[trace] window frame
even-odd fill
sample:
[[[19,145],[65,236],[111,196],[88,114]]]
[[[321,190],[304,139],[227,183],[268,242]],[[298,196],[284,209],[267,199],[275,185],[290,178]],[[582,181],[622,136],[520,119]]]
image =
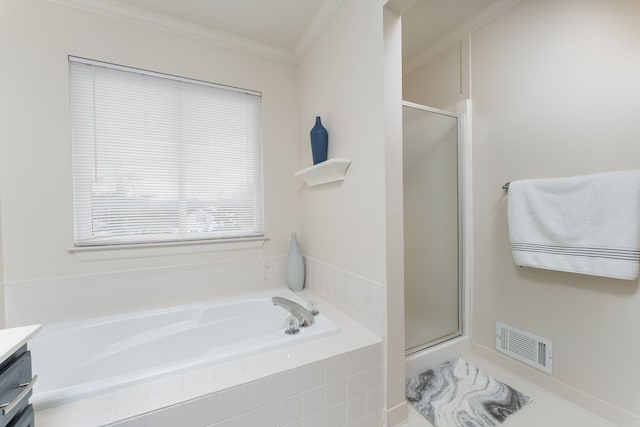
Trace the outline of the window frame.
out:
[[[70,84],[70,97],[72,138],[73,172],[74,249],[78,251],[113,247],[128,248],[144,246],[151,247],[176,247],[186,245],[231,242],[247,242],[264,241],[265,214],[264,187],[264,160],[262,112],[262,96],[261,92],[224,85],[157,72],[78,57],[69,55],[68,59]],[[251,200],[254,204],[252,214],[256,217],[254,229],[228,232],[178,232],[130,234],[123,238],[110,236],[106,238],[79,236],[78,213],[78,192],[77,185],[78,165],[76,157],[78,143],[74,137],[75,124],[73,111],[74,107],[72,68],[74,64],[88,65],[105,69],[128,72],[143,76],[163,79],[180,84],[210,88],[257,97],[257,114],[253,123],[255,137],[255,154],[254,164],[247,163],[247,167],[254,167],[250,174],[254,179],[252,187],[247,184],[247,188],[254,193]],[[180,199],[186,197],[183,192],[178,196],[174,208],[178,210],[177,205],[181,203]],[[178,138],[176,144],[179,150],[185,145],[185,141]],[[87,217],[91,221],[96,221],[93,209]],[[178,168],[187,169],[188,165],[177,162]],[[98,144],[95,135],[92,144]],[[98,155],[94,155],[93,161],[97,162]],[[94,98],[93,115],[96,110]],[[172,113],[177,114],[181,110],[177,110]],[[97,172],[94,171],[94,180]]]

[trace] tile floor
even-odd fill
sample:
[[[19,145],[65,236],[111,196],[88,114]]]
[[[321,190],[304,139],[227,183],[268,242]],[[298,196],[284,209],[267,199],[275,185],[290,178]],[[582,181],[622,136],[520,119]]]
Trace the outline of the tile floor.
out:
[[[505,427],[615,427],[614,425],[560,398],[537,386],[523,380],[507,371],[481,359],[468,355],[465,360],[501,381],[506,383],[532,397],[533,401],[508,419],[500,426]],[[432,427],[432,425],[409,404],[409,419],[400,427]]]

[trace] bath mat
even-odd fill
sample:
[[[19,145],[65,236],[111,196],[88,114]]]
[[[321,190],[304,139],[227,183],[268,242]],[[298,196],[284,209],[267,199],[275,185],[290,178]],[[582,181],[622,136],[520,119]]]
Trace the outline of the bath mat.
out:
[[[456,358],[441,365],[433,370],[429,370],[415,377],[409,379],[406,383],[406,392],[407,398],[416,409],[432,424],[436,427],[489,427],[499,425],[511,415],[532,401],[530,397],[497,380],[466,362],[460,358]]]

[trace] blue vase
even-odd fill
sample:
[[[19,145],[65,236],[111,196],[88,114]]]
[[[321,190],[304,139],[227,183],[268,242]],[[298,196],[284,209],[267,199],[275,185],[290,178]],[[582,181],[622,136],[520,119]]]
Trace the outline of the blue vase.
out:
[[[316,116],[316,121],[314,127],[311,129],[310,134],[313,162],[314,165],[323,162],[327,160],[328,146],[328,133],[326,129],[322,124],[320,116]]]

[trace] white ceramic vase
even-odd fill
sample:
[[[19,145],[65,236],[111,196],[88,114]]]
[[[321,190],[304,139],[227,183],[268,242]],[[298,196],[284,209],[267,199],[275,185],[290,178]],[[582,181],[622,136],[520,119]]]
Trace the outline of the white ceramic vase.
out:
[[[303,258],[296,237],[296,232],[292,232],[290,245],[287,262],[287,281],[289,288],[293,291],[298,291],[302,290],[304,286],[305,270]]]

